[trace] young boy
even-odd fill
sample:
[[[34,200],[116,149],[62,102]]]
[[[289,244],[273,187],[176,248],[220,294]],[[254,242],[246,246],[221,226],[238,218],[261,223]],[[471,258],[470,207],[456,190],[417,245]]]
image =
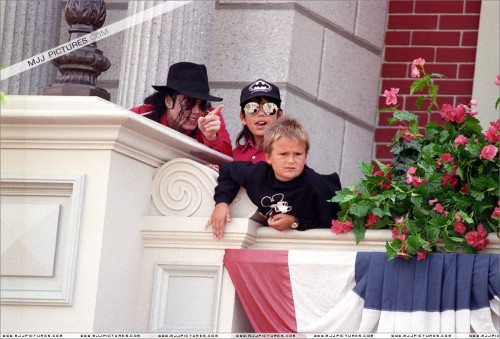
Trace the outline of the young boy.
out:
[[[262,79],[259,79],[241,89],[240,102],[240,119],[243,128],[236,137],[236,146],[233,150],[233,157],[234,161],[250,161],[253,163],[266,160],[263,149],[263,142],[265,131],[283,115],[283,111],[281,107],[280,89],[275,85]]]
[[[250,199],[258,208],[259,212],[267,218],[268,225],[280,231],[290,229],[305,230],[315,228],[330,228],[332,219],[336,219],[336,214],[339,209],[338,204],[326,201],[332,198],[341,187],[340,181],[337,174],[323,175],[317,173],[305,165],[310,145],[307,133],[302,125],[294,119],[286,117],[281,117],[266,132],[264,138],[264,150],[266,161],[253,164],[249,162],[234,162],[221,164],[217,185],[214,196],[216,205],[205,229],[212,225],[214,238],[221,239],[226,222],[231,221],[229,204],[233,201],[241,186],[245,188]]]

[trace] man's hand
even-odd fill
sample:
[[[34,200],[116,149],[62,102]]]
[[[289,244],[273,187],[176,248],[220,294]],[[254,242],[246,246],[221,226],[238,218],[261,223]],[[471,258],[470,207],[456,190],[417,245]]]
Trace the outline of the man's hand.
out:
[[[280,231],[286,230],[291,228],[291,225],[295,222],[295,218],[293,215],[287,214],[277,214],[268,219],[268,225],[273,228]]]
[[[220,240],[222,237],[224,231],[225,223],[231,221],[230,209],[228,203],[218,203],[215,207],[210,218],[205,226],[206,231],[211,224],[213,228],[213,234],[215,239]]]
[[[220,130],[221,124],[220,116],[216,115],[220,112],[224,105],[218,105],[214,110],[210,112],[205,116],[198,119],[198,127],[204,135],[207,140],[212,141],[217,138],[217,132]]]

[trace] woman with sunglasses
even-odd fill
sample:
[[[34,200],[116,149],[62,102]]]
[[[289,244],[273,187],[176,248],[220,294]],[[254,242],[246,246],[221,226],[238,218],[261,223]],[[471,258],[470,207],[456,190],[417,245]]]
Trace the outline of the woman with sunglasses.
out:
[[[265,132],[279,118],[284,114],[280,107],[281,101],[279,88],[273,84],[262,79],[259,79],[254,82],[244,87],[241,92],[240,101],[241,110],[240,113],[240,118],[243,128],[238,135],[236,141],[236,146],[233,150],[233,159],[236,161],[250,161],[254,163],[261,161],[265,161],[265,157],[262,146]]]
[[[211,105],[211,101],[222,101],[222,98],[216,97],[209,94],[208,76],[205,65],[188,62],[180,62],[170,66],[166,86],[152,86],[157,92],[147,97],[142,106],[136,107],[130,110],[187,135],[195,139],[199,142],[215,150],[232,157],[232,149],[230,137],[227,131],[224,120],[220,112],[223,104],[214,109]]]

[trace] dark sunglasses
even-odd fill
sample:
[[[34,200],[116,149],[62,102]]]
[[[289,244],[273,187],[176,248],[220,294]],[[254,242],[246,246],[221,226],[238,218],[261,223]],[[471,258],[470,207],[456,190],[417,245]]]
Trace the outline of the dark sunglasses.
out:
[[[192,109],[196,104],[198,99],[192,97],[186,96],[185,96],[181,102],[181,107],[183,111]],[[211,102],[209,101],[201,100],[199,105],[200,109],[204,112],[208,112],[211,106]]]
[[[244,113],[248,115],[253,115],[257,113],[261,105],[263,110],[265,114],[271,116],[275,115],[278,111],[279,109],[277,105],[271,102],[260,104],[261,103],[253,102],[248,102],[243,108]]]

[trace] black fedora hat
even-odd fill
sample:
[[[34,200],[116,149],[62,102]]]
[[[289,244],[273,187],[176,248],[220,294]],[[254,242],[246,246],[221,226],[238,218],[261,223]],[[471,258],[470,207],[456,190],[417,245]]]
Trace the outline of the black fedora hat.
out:
[[[167,78],[166,86],[151,85],[154,89],[160,92],[165,93],[173,90],[180,93],[202,100],[213,101],[222,101],[223,99],[209,94],[210,89],[209,88],[207,70],[205,65],[201,64],[197,64],[190,62],[179,62],[170,66]]]

